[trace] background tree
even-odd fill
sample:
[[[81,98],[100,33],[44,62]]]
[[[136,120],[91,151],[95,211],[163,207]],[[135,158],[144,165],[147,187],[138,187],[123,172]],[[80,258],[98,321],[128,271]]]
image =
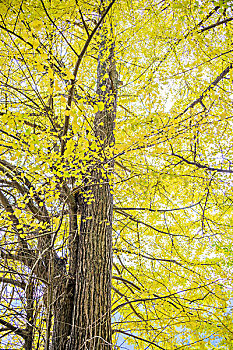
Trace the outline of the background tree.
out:
[[[232,145],[231,119],[232,99],[232,12],[230,2],[196,2],[112,1],[90,2],[38,0],[34,2],[3,1],[0,5],[1,55],[1,127],[0,163],[1,247],[1,334],[2,348],[46,349],[95,349],[128,348],[132,343],[134,349],[193,349],[232,348],[231,290],[232,226]]]

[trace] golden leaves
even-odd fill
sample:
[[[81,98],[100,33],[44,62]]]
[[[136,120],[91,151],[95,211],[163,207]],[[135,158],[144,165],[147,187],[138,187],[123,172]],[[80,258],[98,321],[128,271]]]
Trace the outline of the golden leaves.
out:
[[[75,141],[72,139],[71,139],[67,141],[66,145],[66,149],[64,153],[64,157],[67,157],[71,155],[75,148]]]
[[[33,20],[30,24],[30,26],[34,29],[32,30],[39,31],[43,26],[43,21],[39,20],[40,19],[37,19]]]

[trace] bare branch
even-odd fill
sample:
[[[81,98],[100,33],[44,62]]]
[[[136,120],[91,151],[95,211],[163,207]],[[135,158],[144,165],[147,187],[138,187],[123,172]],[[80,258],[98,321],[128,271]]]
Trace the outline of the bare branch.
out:
[[[233,170],[228,169],[224,169],[212,167],[198,163],[198,162],[189,161],[189,160],[179,155],[172,152],[172,155],[180,159],[186,163],[190,165],[192,165],[202,169],[205,169],[211,171],[215,171],[217,172],[230,174],[233,173]]]
[[[165,350],[166,350],[166,349],[160,346],[155,343],[145,339],[137,336],[133,334],[117,329],[113,329],[113,333],[121,333],[130,337],[132,337],[136,339],[140,340],[155,346],[160,349]]]
[[[90,36],[87,26],[82,13],[80,9],[79,11],[80,15],[85,29],[88,37]]]
[[[5,327],[12,331],[16,334],[20,336],[25,339],[27,338],[27,334],[26,331],[20,328],[15,326],[4,320],[0,319],[0,324],[1,324]]]
[[[124,207],[122,208],[114,206],[113,209],[114,210],[126,211],[137,210],[141,211],[158,212],[163,212],[161,213],[168,212],[177,211],[182,210],[189,209],[200,204],[200,201],[198,202],[189,206],[179,208],[167,209],[155,209],[140,207],[132,208],[134,207]]]
[[[10,215],[9,215],[11,220],[15,227],[18,225],[19,225],[19,221],[17,217],[14,215],[14,211],[11,205],[6,197],[0,189],[0,201],[2,204],[4,208]],[[21,229],[20,229],[19,232],[23,230]]]
[[[126,213],[125,212],[118,209],[115,209],[116,212],[130,219],[130,220],[143,225],[159,233],[165,234],[171,236],[177,236],[188,237],[188,236],[176,234],[174,234],[157,229],[153,226],[142,221],[138,219],[137,219],[131,215]]]
[[[112,276],[112,279],[118,280],[127,283],[125,284],[130,284],[132,286],[136,289],[140,291],[142,289],[136,285],[132,282],[126,279],[119,276]]]
[[[173,119],[176,119],[183,115],[184,114],[191,108],[193,108],[196,104],[200,103],[204,108],[205,110],[205,106],[204,106],[202,101],[206,95],[208,91],[214,90],[212,89],[228,74],[233,67],[233,66],[231,63],[213,82],[205,89],[198,99],[197,99],[193,102],[187,107],[186,107],[184,111],[182,112],[177,116]]]
[[[232,21],[233,19],[233,17],[229,17],[231,18],[228,18],[213,24],[203,28],[199,31],[199,33],[203,33],[203,32],[213,28],[220,25],[225,24],[228,22]]]
[[[168,298],[175,297],[178,295],[189,291],[196,290],[203,288],[204,288],[215,283],[217,281],[214,281],[207,284],[201,285],[197,287],[191,288],[190,288],[176,292],[167,295],[161,296],[156,296],[152,298],[145,298],[135,299],[128,302],[126,302],[115,307],[112,311],[112,313],[114,313],[122,307],[123,307],[129,304],[141,302],[156,301],[154,300],[164,299]]]
[[[144,320],[144,319],[136,310],[132,305],[126,295],[119,291],[119,290],[112,286],[112,290],[113,290],[119,295],[125,299],[129,305],[129,306],[132,310],[136,316],[142,320]]]
[[[73,47],[68,41],[61,30],[59,30],[57,26],[49,14],[43,1],[44,0],[41,0],[42,5],[47,16],[53,25],[58,31],[59,33],[63,38],[67,44],[75,54],[75,55],[79,57],[78,53],[77,53]]]
[[[43,201],[38,195],[35,190],[34,193],[34,198],[37,204],[43,202],[43,213],[39,206],[37,208],[33,203],[31,198],[27,204],[28,208],[37,219],[41,221],[41,220],[49,222],[49,215],[44,202]],[[0,164],[2,164],[3,168],[0,168],[0,170],[5,171],[7,176],[11,179],[12,179],[16,176],[14,175],[21,176],[22,172],[16,167],[8,162],[4,160],[0,160]],[[18,190],[22,195],[28,194],[29,189],[32,188],[34,191],[34,188],[30,181],[24,176],[24,181],[27,187],[26,189],[26,187],[15,180],[12,180],[12,186]],[[21,182],[22,180],[20,176]]]
[[[17,37],[17,38],[21,40],[26,44],[29,45],[33,50],[33,44],[32,44],[24,39],[24,38],[17,34],[13,31],[12,31],[5,27],[1,25],[0,24],[0,28],[7,32],[8,34],[12,34]]]
[[[24,282],[22,282],[9,278],[4,277],[0,277],[0,283],[3,282],[1,283],[11,284],[15,286],[22,288],[20,289],[25,289],[26,285]]]

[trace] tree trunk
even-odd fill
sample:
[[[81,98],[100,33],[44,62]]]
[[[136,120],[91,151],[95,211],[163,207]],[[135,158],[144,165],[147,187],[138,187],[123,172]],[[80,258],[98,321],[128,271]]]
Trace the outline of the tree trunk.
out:
[[[110,77],[110,72],[115,65],[113,58],[114,47],[112,38],[106,38],[109,33],[104,26],[100,29],[101,36],[97,72],[97,86],[98,102],[104,102],[104,109],[96,113],[94,122],[95,142],[101,146],[96,157],[96,166],[90,165],[88,173],[83,174],[83,185],[82,192],[76,194],[76,206],[81,212],[81,220],[79,229],[75,230],[76,219],[74,213],[71,227],[70,268],[66,281],[61,278],[55,290],[54,315],[54,324],[51,350],[82,350],[86,349],[97,350],[112,350],[111,315],[111,285],[112,263],[112,223],[113,201],[110,184],[113,168],[112,154],[108,151],[114,144],[114,138],[113,134],[116,109],[117,92]],[[74,280],[75,285],[73,289]]]
[[[54,321],[51,347],[48,349],[53,350],[65,350],[66,345],[69,341],[70,337],[72,317],[73,307],[74,284],[73,279],[68,276],[61,276],[63,275],[57,277],[56,285],[54,287],[54,296],[53,294],[54,306],[53,304],[54,313],[53,317]]]
[[[101,146],[100,156],[105,159],[101,162],[97,160],[95,169],[90,169],[90,173],[85,175],[86,188],[83,192],[89,193],[89,198],[93,197],[94,201],[88,203],[88,198],[84,198],[81,193],[78,196],[79,206],[81,209],[81,221],[79,233],[77,237],[78,242],[77,251],[77,266],[73,316],[71,337],[67,349],[71,350],[88,349],[103,350],[112,349],[111,318],[111,285],[112,263],[112,225],[113,197],[111,193],[110,183],[110,179],[113,168],[113,164],[110,153],[108,156],[108,148],[113,146],[114,142],[113,132],[116,109],[116,91],[113,91],[112,83],[109,74],[110,70],[113,65],[113,46],[112,39],[107,38],[107,31],[103,27],[100,32],[102,33],[100,47],[99,60],[97,72],[97,93],[100,101],[104,103],[104,110],[96,113],[94,124],[95,136]],[[103,59],[104,55],[106,58],[106,51],[108,54],[107,59]],[[103,85],[107,89],[100,89]]]
[[[29,282],[26,289],[26,318],[27,322],[26,325],[26,337],[24,347],[25,350],[30,350],[32,349],[33,341],[33,325],[34,327],[33,313],[34,307],[33,309],[34,303],[34,284],[32,280],[29,280]]]
[[[73,319],[71,339],[69,349],[94,349],[98,350],[103,349],[111,349],[111,280],[112,258],[112,241],[111,234],[112,212],[112,197],[108,184],[103,185],[100,189],[97,181],[103,176],[99,172],[96,172],[96,187],[93,191],[95,201],[90,205],[84,203],[80,231],[78,238],[78,254]],[[85,219],[90,216],[92,219]]]

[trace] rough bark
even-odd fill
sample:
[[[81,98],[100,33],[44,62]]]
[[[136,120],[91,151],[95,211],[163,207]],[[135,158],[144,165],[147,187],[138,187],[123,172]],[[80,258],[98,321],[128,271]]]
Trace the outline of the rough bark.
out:
[[[53,308],[52,306],[53,314],[53,322],[52,341],[51,345],[50,350],[65,350],[67,342],[69,342],[71,330],[73,309],[74,305],[74,293],[75,279],[77,260],[77,214],[78,208],[75,202],[75,197],[70,198],[69,217],[69,269],[68,274],[64,263],[63,267],[60,263],[60,269],[57,265],[56,271],[56,275],[53,280]]]
[[[67,275],[63,275],[57,276],[57,280],[54,286],[54,293],[53,297],[54,303],[53,307],[54,313],[54,321],[52,339],[52,343],[50,349],[53,350],[64,350],[68,341],[69,341],[71,329],[71,324],[73,308],[74,283],[73,279]]]
[[[101,141],[101,149],[96,157],[95,166],[90,165],[87,173],[83,174],[83,191],[75,194],[76,203],[71,205],[70,212],[69,273],[64,272],[55,280],[53,301],[54,305],[54,321],[51,350],[79,350],[83,349],[108,350],[112,349],[111,318],[111,285],[112,263],[112,225],[113,197],[111,192],[110,179],[113,168],[113,163],[107,149],[115,144],[113,133],[116,110],[117,88],[117,81],[113,80],[113,70],[115,70],[115,63],[113,59],[114,49],[113,40],[109,37],[109,31],[105,30],[103,25],[100,31],[100,42],[97,73],[97,86],[98,102],[102,101],[105,107],[95,115],[94,124],[94,130],[97,143]],[[81,215],[80,227],[77,228],[77,210]],[[87,198],[87,194],[95,200],[90,203]],[[107,89],[102,89],[103,85]]]
[[[29,281],[28,285],[26,289],[26,321],[27,319],[26,328],[26,333],[27,335],[25,339],[24,349],[26,350],[30,350],[32,349],[33,341],[33,329],[34,323],[33,316],[34,296],[34,286],[33,281]]]
[[[109,145],[113,146],[114,140],[113,132],[116,107],[116,91],[113,91],[112,85],[110,77],[106,78],[106,73],[109,73],[113,63],[113,45],[107,37],[107,32],[102,27],[102,34],[100,46],[99,60],[97,72],[97,91],[100,101],[104,102],[105,107],[103,111],[96,113],[94,124],[95,135],[97,139],[103,141],[102,145],[101,156],[105,155],[106,157],[103,163],[97,161],[97,166],[93,169],[90,168],[90,173],[85,175],[86,188],[83,192],[88,191],[93,196],[94,200],[91,204],[85,199],[81,193],[77,196],[81,210],[81,221],[79,233],[77,236],[77,263],[72,330],[71,335],[67,349],[72,350],[86,349],[105,350],[112,348],[111,320],[111,282],[112,260],[112,222],[113,200],[110,185],[110,180],[113,164],[107,155],[107,148]],[[108,53],[107,59],[103,60],[104,54],[106,58],[106,50]],[[106,88],[105,92],[100,87],[104,85]]]
[[[112,209],[112,197],[109,190],[109,185],[105,185],[100,188],[96,181],[97,186],[93,192],[95,201],[92,205],[83,204],[83,211],[79,236],[78,237],[78,254],[75,293],[74,308],[71,339],[68,349],[111,349],[111,270],[112,266],[111,235]],[[97,182],[101,178],[101,174],[96,172],[95,176]],[[86,217],[92,217],[92,219],[84,221]]]

